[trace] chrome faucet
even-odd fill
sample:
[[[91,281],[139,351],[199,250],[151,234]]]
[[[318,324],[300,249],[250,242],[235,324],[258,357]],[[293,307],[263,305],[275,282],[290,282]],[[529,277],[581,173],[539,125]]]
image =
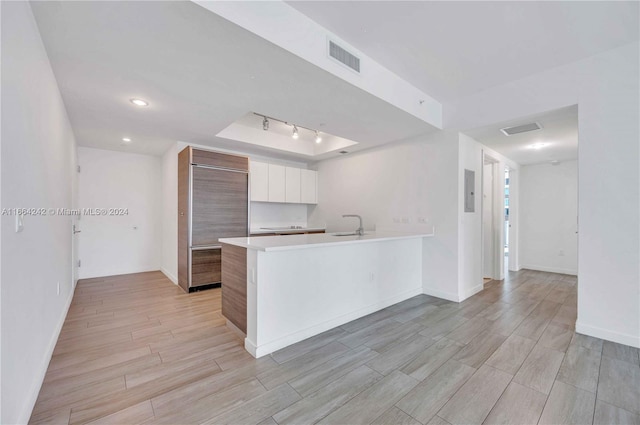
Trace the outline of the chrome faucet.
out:
[[[343,218],[350,217],[355,217],[359,219],[359,225],[358,229],[356,229],[355,233],[360,236],[364,235],[363,221],[361,216],[359,215],[350,214],[346,214],[342,216]]]

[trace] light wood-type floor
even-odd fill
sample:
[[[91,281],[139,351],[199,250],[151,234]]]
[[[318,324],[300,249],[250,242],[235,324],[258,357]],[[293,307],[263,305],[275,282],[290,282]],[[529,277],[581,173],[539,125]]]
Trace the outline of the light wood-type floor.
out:
[[[575,334],[576,304],[576,278],[543,272],[524,271],[512,274],[503,282],[491,281],[482,292],[459,304],[421,295],[256,360],[244,351],[241,340],[227,329],[220,314],[220,289],[186,295],[159,272],[85,280],[79,283],[30,423],[211,424],[456,424],[506,423],[521,424],[605,424],[640,423],[640,361],[637,349]]]

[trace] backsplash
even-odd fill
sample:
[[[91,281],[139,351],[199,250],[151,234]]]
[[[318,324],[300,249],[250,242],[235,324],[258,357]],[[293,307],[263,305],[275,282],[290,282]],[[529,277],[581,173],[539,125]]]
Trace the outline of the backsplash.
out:
[[[273,227],[298,226],[307,227],[307,205],[303,204],[267,203],[258,202],[251,202],[250,209],[250,225],[251,229],[259,229],[263,227]]]

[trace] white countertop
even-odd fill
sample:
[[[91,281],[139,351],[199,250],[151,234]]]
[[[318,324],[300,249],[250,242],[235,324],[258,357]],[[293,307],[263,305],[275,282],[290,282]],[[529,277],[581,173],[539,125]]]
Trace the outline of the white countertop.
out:
[[[428,237],[432,237],[434,233],[413,233],[370,231],[366,231],[363,236],[338,236],[334,233],[301,234],[274,236],[245,237],[235,238],[223,238],[218,240],[221,243],[262,251],[282,251],[286,250],[312,248],[323,246],[336,246],[348,244],[368,243],[389,240],[395,240]]]

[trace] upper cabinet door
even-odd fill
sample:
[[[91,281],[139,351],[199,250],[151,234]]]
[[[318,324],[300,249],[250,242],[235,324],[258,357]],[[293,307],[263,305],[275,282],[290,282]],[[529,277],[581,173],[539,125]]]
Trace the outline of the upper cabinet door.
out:
[[[250,167],[251,195],[251,201],[269,202],[269,164],[260,162],[251,161]]]
[[[301,203],[301,169],[297,168],[290,167],[286,167],[285,172],[285,202],[290,203]]]
[[[301,203],[312,204],[317,204],[317,171],[311,170],[301,169]]]
[[[269,184],[268,185],[268,202],[285,202],[286,198],[285,193],[285,182],[286,176],[285,167],[279,165],[269,164],[268,167]]]

